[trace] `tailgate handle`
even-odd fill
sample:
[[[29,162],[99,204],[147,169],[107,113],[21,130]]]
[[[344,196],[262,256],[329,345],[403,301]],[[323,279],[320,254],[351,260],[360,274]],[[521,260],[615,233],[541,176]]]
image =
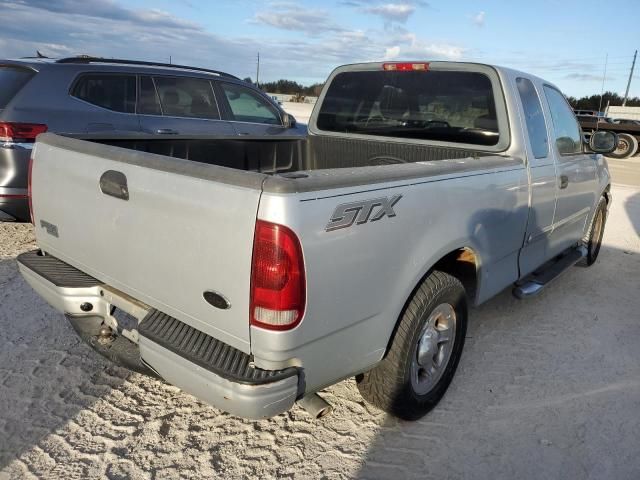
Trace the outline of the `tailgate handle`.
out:
[[[121,172],[113,170],[108,170],[101,175],[99,184],[102,192],[107,195],[127,201],[129,198],[129,194],[126,176]]]

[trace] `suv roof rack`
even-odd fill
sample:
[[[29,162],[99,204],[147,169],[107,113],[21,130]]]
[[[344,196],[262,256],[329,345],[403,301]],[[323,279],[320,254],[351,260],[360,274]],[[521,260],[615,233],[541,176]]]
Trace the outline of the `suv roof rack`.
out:
[[[183,69],[210,73],[229,78],[238,79],[236,76],[220,71],[198,67],[187,66],[183,65],[152,62],[131,60],[119,59],[112,59],[99,57],[83,56],[77,56],[75,57],[71,57],[59,59],[55,63],[72,64],[99,63],[106,63],[128,65],[152,66],[159,67]]]

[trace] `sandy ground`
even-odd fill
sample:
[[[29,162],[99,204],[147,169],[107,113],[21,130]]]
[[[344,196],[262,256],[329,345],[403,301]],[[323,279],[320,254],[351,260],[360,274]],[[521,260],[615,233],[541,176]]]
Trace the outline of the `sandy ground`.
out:
[[[31,226],[0,224],[0,478],[114,478],[521,478],[640,479],[640,190],[617,186],[600,260],[592,269],[574,268],[538,298],[518,302],[507,291],[472,312],[469,332],[459,371],[441,405],[416,424],[398,421],[363,403],[352,380],[344,381],[323,393],[336,409],[333,415],[319,422],[311,420],[300,407],[269,421],[252,422],[233,418],[168,385],[109,364],[78,340],[62,316],[51,309],[25,283],[17,271],[15,255],[34,247]]]

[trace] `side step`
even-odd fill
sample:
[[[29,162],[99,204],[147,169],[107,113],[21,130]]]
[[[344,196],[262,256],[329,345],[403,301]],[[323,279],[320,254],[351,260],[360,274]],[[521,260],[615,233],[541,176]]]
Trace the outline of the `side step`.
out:
[[[539,293],[554,280],[587,255],[587,251],[585,247],[582,246],[572,249],[552,263],[547,264],[516,283],[512,293],[516,298],[521,299],[532,297]]]

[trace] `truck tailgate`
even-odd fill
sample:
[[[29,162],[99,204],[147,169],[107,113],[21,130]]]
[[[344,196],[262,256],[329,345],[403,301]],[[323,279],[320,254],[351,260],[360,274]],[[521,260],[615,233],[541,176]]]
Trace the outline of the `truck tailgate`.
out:
[[[256,216],[264,175],[129,150],[51,135],[41,136],[35,149],[32,176],[33,208],[37,242],[42,250],[158,309],[238,349],[249,353],[249,297],[252,248]],[[206,291],[216,292],[228,300],[229,309],[214,307],[203,298]],[[125,191],[120,187],[126,181]]]

